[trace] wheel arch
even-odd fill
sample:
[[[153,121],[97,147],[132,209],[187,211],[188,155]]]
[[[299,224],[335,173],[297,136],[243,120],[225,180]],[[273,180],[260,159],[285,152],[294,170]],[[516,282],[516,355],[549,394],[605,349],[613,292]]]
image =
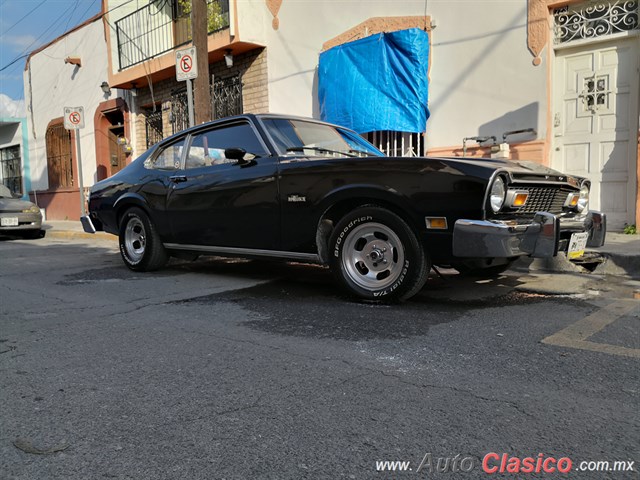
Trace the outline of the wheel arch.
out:
[[[127,210],[133,207],[141,208],[151,219],[150,210],[146,201],[142,196],[136,193],[128,192],[119,197],[114,204],[114,209],[116,217],[116,227],[119,228],[120,222],[122,217]]]
[[[333,192],[325,197],[321,203],[321,214],[317,222],[316,233],[316,243],[320,259],[323,264],[327,264],[329,260],[328,251],[328,242],[333,230],[334,225],[345,215],[354,209],[366,206],[375,206],[387,209],[402,219],[415,232],[419,232],[419,223],[411,213],[411,207],[408,201],[399,195],[379,187],[361,186],[341,189]],[[419,244],[423,243],[418,238]]]

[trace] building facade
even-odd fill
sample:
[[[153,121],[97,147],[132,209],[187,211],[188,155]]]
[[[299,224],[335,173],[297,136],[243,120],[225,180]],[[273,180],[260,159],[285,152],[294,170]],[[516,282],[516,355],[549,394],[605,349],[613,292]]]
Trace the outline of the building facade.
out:
[[[80,215],[80,184],[87,189],[97,181],[114,174],[131,160],[127,150],[129,131],[128,93],[109,88],[107,70],[107,48],[101,15],[97,15],[32,53],[27,60],[24,73],[24,85],[27,114],[26,127],[31,167],[31,180],[30,197],[44,210],[47,220],[77,220]],[[69,130],[63,125],[66,107],[80,107],[84,108],[83,129]],[[79,141],[82,164],[82,180],[79,175],[77,147]],[[120,92],[125,98],[117,97]]]
[[[489,3],[470,0],[439,2],[345,0],[341,2],[302,2],[291,0],[207,0],[208,70],[211,102],[214,119],[234,114],[272,112],[321,118],[319,64],[322,53],[374,35],[416,28],[428,34],[428,108],[431,116],[420,131],[359,131],[388,153],[402,155],[488,156],[498,151],[514,159],[529,160],[593,179],[592,207],[606,212],[614,230],[628,223],[640,223],[638,144],[640,37],[637,0],[501,0]],[[176,51],[191,45],[190,0],[103,0],[101,16],[80,29],[67,33],[64,45],[101,48],[92,78],[82,77],[91,94],[81,100],[93,117],[82,135],[82,151],[93,154],[85,171],[85,185],[108,176],[156,142],[188,126],[186,83],[176,81]],[[52,176],[47,170],[45,139],[50,120],[29,126],[34,131],[35,187],[43,195],[50,193]],[[33,82],[35,68],[49,68],[51,59],[39,54],[29,62],[24,83]],[[34,119],[38,114],[38,99],[46,90],[41,86],[28,103]],[[133,153],[123,157],[111,145],[120,137]],[[61,78],[71,85],[79,85],[84,64],[75,76],[68,71]],[[47,55],[61,57],[70,53],[55,50],[59,42],[47,47]],[[95,86],[105,82],[114,93],[104,98]],[[52,90],[57,102],[60,90],[83,91],[67,85]],[[56,189],[58,195],[74,188],[73,184]],[[89,43],[80,31],[89,33],[95,41]],[[80,52],[83,62],[91,57]]]

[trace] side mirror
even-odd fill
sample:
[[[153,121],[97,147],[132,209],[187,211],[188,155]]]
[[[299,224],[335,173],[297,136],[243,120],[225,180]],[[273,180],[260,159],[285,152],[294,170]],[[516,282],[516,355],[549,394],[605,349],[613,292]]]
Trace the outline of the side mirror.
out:
[[[228,148],[224,150],[224,154],[227,159],[230,159],[239,161],[243,161],[246,154],[246,150],[243,149],[238,147],[234,147],[232,148]]]

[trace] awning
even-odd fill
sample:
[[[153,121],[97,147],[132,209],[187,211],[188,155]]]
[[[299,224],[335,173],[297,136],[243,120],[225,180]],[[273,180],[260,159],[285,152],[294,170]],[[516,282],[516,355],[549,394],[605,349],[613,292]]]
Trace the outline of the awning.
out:
[[[378,34],[338,46],[320,54],[318,91],[321,119],[348,127],[359,133],[386,130],[419,133],[425,131],[429,112],[427,107],[428,93],[428,72],[429,40],[427,32],[416,28],[405,30]]]

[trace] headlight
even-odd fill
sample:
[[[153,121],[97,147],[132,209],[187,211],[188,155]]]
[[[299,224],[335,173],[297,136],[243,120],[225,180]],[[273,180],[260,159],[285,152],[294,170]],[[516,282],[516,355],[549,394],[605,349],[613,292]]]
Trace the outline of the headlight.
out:
[[[587,212],[589,205],[589,195],[590,191],[589,186],[585,184],[581,187],[578,201],[577,208],[578,212]]]
[[[506,191],[504,180],[500,177],[497,177],[493,183],[490,193],[490,206],[494,213],[497,213],[502,207],[504,203]]]
[[[38,207],[35,205],[31,205],[29,208],[25,209],[22,210],[23,213],[39,213],[40,211],[39,207]]]

